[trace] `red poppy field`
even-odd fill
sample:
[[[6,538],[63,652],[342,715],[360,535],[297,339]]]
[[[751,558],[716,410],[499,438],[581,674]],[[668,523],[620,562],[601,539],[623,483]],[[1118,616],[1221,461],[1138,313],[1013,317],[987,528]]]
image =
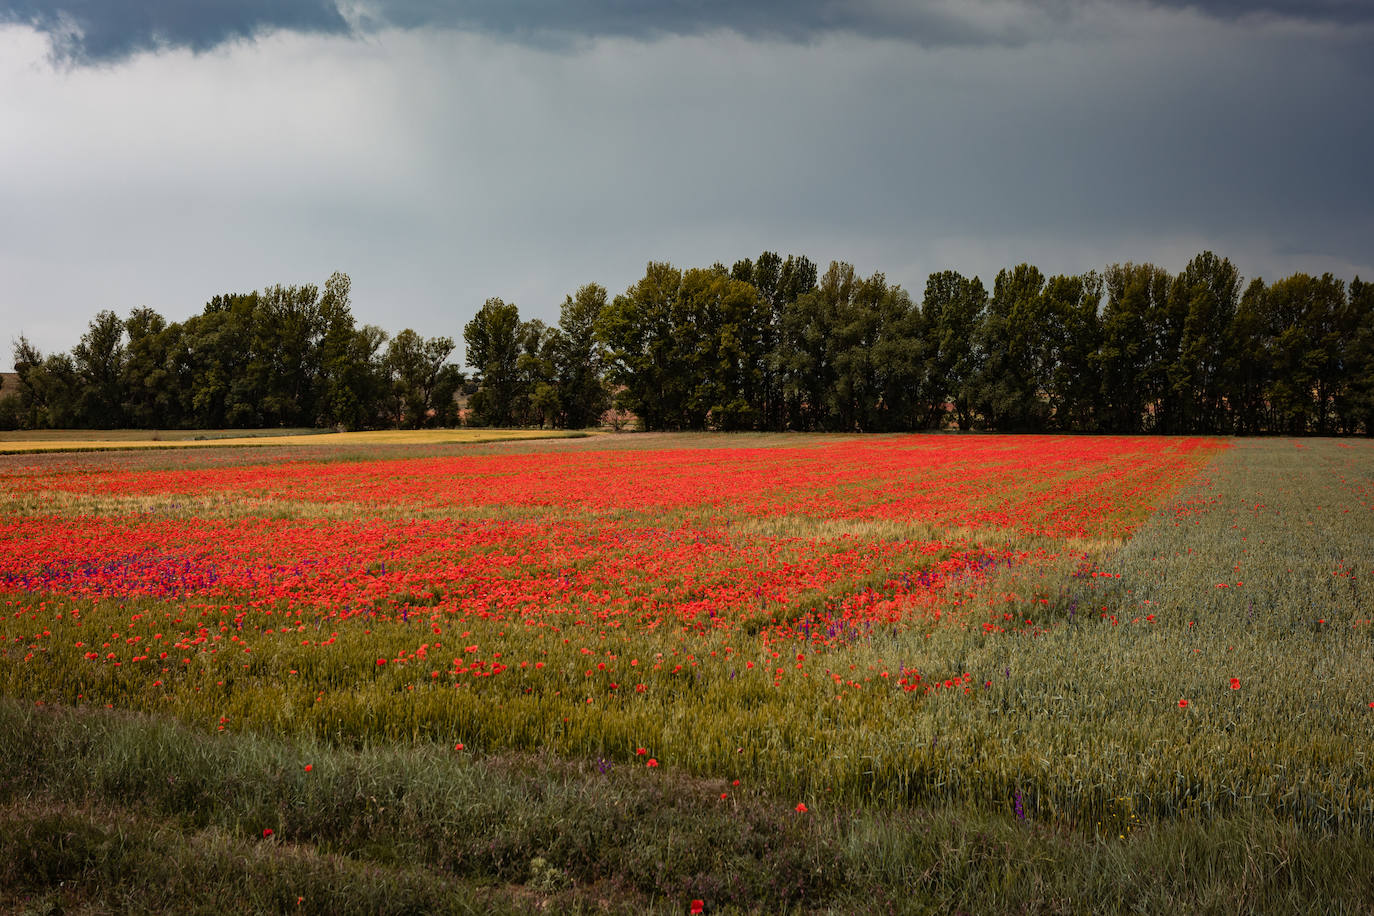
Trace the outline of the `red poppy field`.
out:
[[[69,702],[174,700],[196,678],[270,680],[282,689],[367,662],[356,674],[374,691],[379,676],[396,689],[489,689],[474,679],[516,681],[524,695],[576,690],[589,705],[648,690],[654,674],[714,676],[728,666],[731,680],[773,682],[818,674],[846,689],[873,682],[872,665],[839,674],[825,667],[826,651],[938,627],[1021,630],[1046,597],[1001,592],[989,586],[1072,564],[1079,575],[1094,574],[1094,547],[1122,539],[1222,446],[1200,440],[904,437],[764,448],[573,451],[324,463],[299,460],[233,466],[132,470],[90,459],[14,473],[6,480],[12,497],[76,498],[60,516],[38,513],[7,519],[0,551],[0,579],[13,620],[41,623],[15,677],[40,682],[59,672],[58,697]],[[944,665],[918,668],[894,656],[878,676],[908,692],[963,686],[973,675]],[[163,500],[120,514],[86,515],[79,499]],[[572,682],[560,646],[573,640],[590,667]],[[195,500],[229,500],[228,513],[202,518]],[[438,734],[459,725],[440,714],[425,717],[425,730]],[[259,503],[290,507],[291,517],[265,517],[253,511]],[[328,715],[318,716],[315,729],[329,733]],[[653,692],[676,692],[671,680]]]
[[[40,713],[165,723],[220,742],[267,740],[325,757],[408,748],[472,769],[531,754],[585,769],[587,779],[682,780],[723,813],[762,810],[800,822],[945,805],[1001,819],[1013,830],[1040,824],[1105,843],[1214,818],[1266,817],[1310,831],[1374,830],[1374,779],[1362,747],[1374,744],[1370,587],[1374,585],[1374,449],[1366,442],[925,435],[864,438],[657,436],[325,455],[295,450],[56,454],[0,457],[1,688],[29,730],[45,727]],[[306,842],[310,817],[284,805],[232,828],[263,843]],[[654,891],[715,906],[746,904],[750,893],[689,881]],[[551,894],[586,884],[574,866],[543,855],[539,879]],[[330,764],[306,759],[293,779],[323,780]]]

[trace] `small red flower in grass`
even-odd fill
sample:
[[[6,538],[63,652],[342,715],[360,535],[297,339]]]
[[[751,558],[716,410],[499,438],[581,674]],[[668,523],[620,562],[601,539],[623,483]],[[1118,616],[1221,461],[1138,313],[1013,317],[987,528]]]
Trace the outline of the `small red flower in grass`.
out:
[[[646,763],[646,767],[654,768],[660,766],[656,758],[650,758]]]
[[[808,808],[804,803],[800,802],[796,805],[795,810],[799,813],[808,813]]]
[[[272,836],[274,831],[269,827],[265,827],[267,828],[263,828],[262,834],[264,838],[269,838]]]
[[[304,771],[308,773],[313,770],[313,764],[306,764],[304,767]]]
[[[636,756],[643,756],[648,753],[646,748],[641,747],[636,749]]]
[[[455,751],[460,751],[464,750],[465,746],[463,743],[457,743],[454,747]]]
[[[689,912],[693,916],[698,916],[704,912],[704,901],[700,899],[695,899],[691,901]]]
[[[1233,690],[1238,690],[1240,687],[1240,682],[1239,678],[1234,678],[1234,677],[1230,679],[1230,688]]]
[[[1187,699],[1180,699],[1178,702],[1178,706],[1181,708],[1186,708],[1189,704]]]
[[[720,799],[724,800],[728,798],[728,793],[724,792],[723,791],[720,795]]]

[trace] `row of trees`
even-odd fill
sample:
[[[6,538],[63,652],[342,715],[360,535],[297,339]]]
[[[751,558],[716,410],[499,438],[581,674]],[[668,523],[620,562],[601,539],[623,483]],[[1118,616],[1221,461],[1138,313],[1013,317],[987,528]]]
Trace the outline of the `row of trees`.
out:
[[[136,309],[126,321],[102,311],[71,353],[42,357],[21,336],[14,349],[18,391],[0,398],[0,424],[29,426],[410,426],[459,422],[458,393],[467,392],[467,421],[479,425],[580,427],[597,424],[610,407],[633,413],[646,429],[903,430],[951,426],[1016,431],[1211,433],[1374,433],[1374,285],[1298,273],[1270,285],[1257,278],[1246,286],[1231,261],[1204,251],[1176,276],[1152,264],[1115,264],[1101,272],[1047,277],[1027,263],[999,272],[991,288],[951,270],[930,275],[920,302],[878,273],[864,279],[848,264],[834,261],[822,275],[808,258],[765,252],[756,259],[685,270],[650,262],[643,277],[613,300],[595,283],[566,298],[556,326],[521,318],[516,305],[489,298],[464,328],[469,378],[448,362],[455,342],[354,324],[346,275],[334,274],[323,288],[277,286],[260,293],[217,297],[186,323],[170,324],[149,309]]]
[[[481,367],[477,418],[483,422],[575,424],[596,415],[607,390],[594,381],[600,366],[618,405],[634,413],[647,429],[898,430],[942,428],[1135,433],[1374,433],[1374,285],[1298,273],[1271,285],[1257,279],[1245,285],[1232,262],[1204,251],[1175,276],[1154,264],[1115,264],[1102,272],[1047,277],[1027,263],[999,272],[989,292],[980,279],[945,270],[929,277],[920,303],[879,273],[861,278],[850,264],[833,261],[822,276],[807,258],[764,252],[758,259],[683,271],[665,263],[650,263],[642,279],[608,303],[601,287],[587,287],[565,304],[560,330],[519,321],[515,307],[491,299],[468,327],[469,363]]]
[[[97,314],[72,352],[43,355],[22,336],[14,343],[15,390],[0,394],[0,425],[12,427],[159,428],[209,428],[303,426],[359,428],[389,425],[454,424],[458,418],[454,395],[464,381],[460,370],[448,361],[455,344],[449,337],[425,338],[407,328],[392,338],[375,325],[358,326],[351,311],[349,276],[335,272],[323,286],[272,286],[261,292],[215,296],[195,317],[173,324],[150,308],[136,308],[126,320],[107,310]]]

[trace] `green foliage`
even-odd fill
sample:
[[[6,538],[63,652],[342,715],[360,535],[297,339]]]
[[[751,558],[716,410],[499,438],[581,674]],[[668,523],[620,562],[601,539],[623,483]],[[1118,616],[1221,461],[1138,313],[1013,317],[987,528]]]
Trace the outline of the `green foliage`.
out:
[[[757,314],[758,348],[755,371],[756,379],[751,407],[758,426],[767,429],[799,428],[794,417],[789,415],[786,391],[788,380],[785,363],[787,355],[784,345],[784,313],[787,307],[816,287],[817,266],[807,258],[789,255],[785,260],[775,252],[763,251],[757,260],[743,259],[732,266],[731,275],[734,279],[753,285],[762,299],[763,307]]]
[[[128,426],[144,429],[178,425],[173,421],[181,412],[173,361],[174,348],[179,340],[181,328],[169,326],[165,319],[154,310],[144,307],[134,309],[124,323],[128,341],[122,372],[122,385]]]
[[[755,286],[731,276],[722,267],[681,271],[665,263],[650,263],[643,278],[602,310],[596,332],[606,348],[610,384],[619,387],[618,404],[636,413],[646,429],[748,428],[755,422],[763,381],[763,330],[769,321],[765,304]]]
[[[1242,434],[1254,434],[1270,428],[1265,391],[1267,384],[1270,334],[1266,331],[1264,313],[1267,287],[1262,279],[1257,278],[1248,284],[1237,307],[1230,331],[1231,344],[1223,363],[1229,404],[1235,431]]]
[[[946,403],[952,403],[960,429],[969,429],[972,423],[975,379],[980,369],[982,354],[978,346],[978,331],[987,307],[987,296],[981,281],[976,277],[970,280],[953,271],[945,271],[929,276],[922,303],[925,370],[923,384],[924,427],[937,428],[943,425]]]
[[[125,334],[124,324],[114,312],[100,311],[90,323],[88,331],[72,351],[73,363],[79,378],[77,409],[81,425],[98,428],[117,428],[125,424],[124,410],[125,394],[122,388],[126,352],[123,341]]]
[[[250,374],[250,367],[255,359],[253,339],[260,336],[253,329],[263,318],[259,295],[255,293],[219,295],[207,303],[201,315],[194,316],[184,324],[181,339],[173,348],[172,371],[180,383],[179,388],[183,394],[182,411],[187,425],[203,428],[262,425],[258,405],[257,377],[265,370]]]
[[[60,353],[47,358],[22,335],[14,342],[13,361],[18,382],[17,391],[7,397],[12,401],[13,414],[22,428],[36,428],[71,425],[76,419],[78,380],[70,357]]]
[[[475,424],[488,426],[515,426],[516,400],[519,389],[519,362],[521,351],[521,326],[517,305],[504,303],[500,298],[489,298],[464,328],[464,339],[466,343],[466,363],[474,369],[473,381],[479,386],[470,403]]]
[[[516,362],[517,373],[513,410],[514,422],[510,425],[542,427],[556,425],[561,416],[561,407],[557,383],[558,330],[537,319],[521,322],[518,328],[520,352]]]
[[[1098,358],[1102,388],[1103,414],[1101,424],[1105,430],[1118,433],[1134,433],[1158,428],[1164,419],[1164,399],[1169,361],[1168,343],[1174,333],[1169,324],[1168,295],[1172,280],[1167,271],[1152,264],[1111,265],[1103,276],[1108,298],[1101,317],[1102,345]]]
[[[886,431],[911,428],[919,423],[919,393],[923,376],[921,329],[922,315],[902,288],[889,286],[880,272],[866,279],[857,277],[852,265],[833,261],[817,287],[784,304],[780,319],[780,358],[783,402],[789,428],[797,429]]]
[[[1241,277],[1230,261],[1207,251],[1196,256],[1176,278],[1170,294],[1175,312],[1183,315],[1182,332],[1177,353],[1167,372],[1170,393],[1179,405],[1178,432],[1226,431],[1224,364],[1240,296]]]
[[[687,271],[682,277],[675,333],[681,341],[684,358],[696,383],[687,398],[686,413],[689,428],[702,428],[708,421],[713,428],[735,430],[752,428],[756,424],[764,359],[763,331],[769,321],[765,303],[755,287],[748,283],[732,278],[721,269]]]
[[[425,338],[410,329],[404,329],[391,340],[382,361],[382,370],[390,381],[392,413],[398,428],[416,428],[453,425],[457,411],[455,395],[462,382],[462,376],[457,367],[447,361],[456,344],[448,337]]]
[[[597,333],[607,349],[608,381],[619,390],[616,397],[617,406],[633,411],[647,430],[681,427],[686,402],[687,366],[674,335],[678,322],[675,313],[682,273],[667,263],[652,262],[647,266],[645,276],[606,306],[598,319]]]
[[[1101,344],[1101,332],[1098,310],[1102,295],[1102,278],[1094,272],[1078,276],[1057,276],[1050,279],[1044,289],[1045,326],[1048,373],[1041,381],[1052,427],[1063,430],[1092,431],[1097,428],[1102,387],[1098,373],[1099,366],[1095,358]]]
[[[552,341],[556,401],[561,414],[561,425],[567,428],[578,429],[596,425],[609,404],[609,396],[603,376],[605,348],[597,336],[597,324],[607,303],[607,290],[594,282],[579,287],[575,296],[566,297],[561,310],[558,330]]]
[[[1363,429],[1367,433],[1374,432],[1374,284],[1362,282],[1358,276],[1350,283],[1348,302],[1340,321],[1340,338],[1345,345],[1341,363],[1343,384],[1335,395],[1334,401],[1341,431],[1349,433]]]
[[[357,327],[350,308],[351,280],[346,274],[335,272],[327,281],[320,302],[320,315],[324,330],[319,346],[319,376],[316,399],[317,409],[316,424],[343,429],[359,429],[379,425],[384,419],[384,408],[390,394],[387,373],[380,351],[386,340],[386,333],[374,326]]]
[[[1019,431],[1044,428],[1049,418],[1049,402],[1041,397],[1055,369],[1047,301],[1043,295],[1045,279],[1037,268],[1024,263],[1011,270],[999,271],[984,318],[979,328],[978,348],[983,355],[980,371],[974,382],[974,404],[992,429]]]
[[[319,371],[319,346],[324,336],[325,328],[319,304],[319,290],[314,285],[294,286],[275,285],[265,289],[257,302],[263,318],[253,324],[247,373],[258,395],[256,402],[263,424],[269,426],[292,426],[307,425],[314,411],[314,387]]]
[[[1271,285],[1260,303],[1260,324],[1273,344],[1261,366],[1265,378],[1264,395],[1271,414],[1270,429],[1300,434],[1311,431],[1324,435],[1330,429],[1335,395],[1341,384],[1340,344],[1342,340],[1340,325],[1341,313],[1347,309],[1344,284],[1327,274],[1319,279],[1300,273]]]

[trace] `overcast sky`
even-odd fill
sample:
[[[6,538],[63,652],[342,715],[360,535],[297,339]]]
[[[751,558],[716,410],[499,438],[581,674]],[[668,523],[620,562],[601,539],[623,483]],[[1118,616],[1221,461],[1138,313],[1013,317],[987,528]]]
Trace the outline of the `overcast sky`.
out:
[[[1118,260],[1153,261],[1175,272],[1203,248],[1230,257],[1247,277],[1330,271],[1345,279],[1374,276],[1374,0],[1147,2],[1143,0],[640,0],[480,0],[476,2],[287,0],[0,0],[0,368],[11,368],[10,342],[22,332],[44,352],[71,349],[96,311],[149,305],[175,321],[191,316],[215,293],[325,280],[334,269],[350,274],[359,321],[455,338],[488,296],[518,303],[522,316],[555,320],[564,295],[592,280],[620,293],[655,259],[699,267],[775,250],[882,271],[919,297],[929,272],[951,268],[989,280],[999,268],[1030,260],[1048,274],[1096,269]]]

